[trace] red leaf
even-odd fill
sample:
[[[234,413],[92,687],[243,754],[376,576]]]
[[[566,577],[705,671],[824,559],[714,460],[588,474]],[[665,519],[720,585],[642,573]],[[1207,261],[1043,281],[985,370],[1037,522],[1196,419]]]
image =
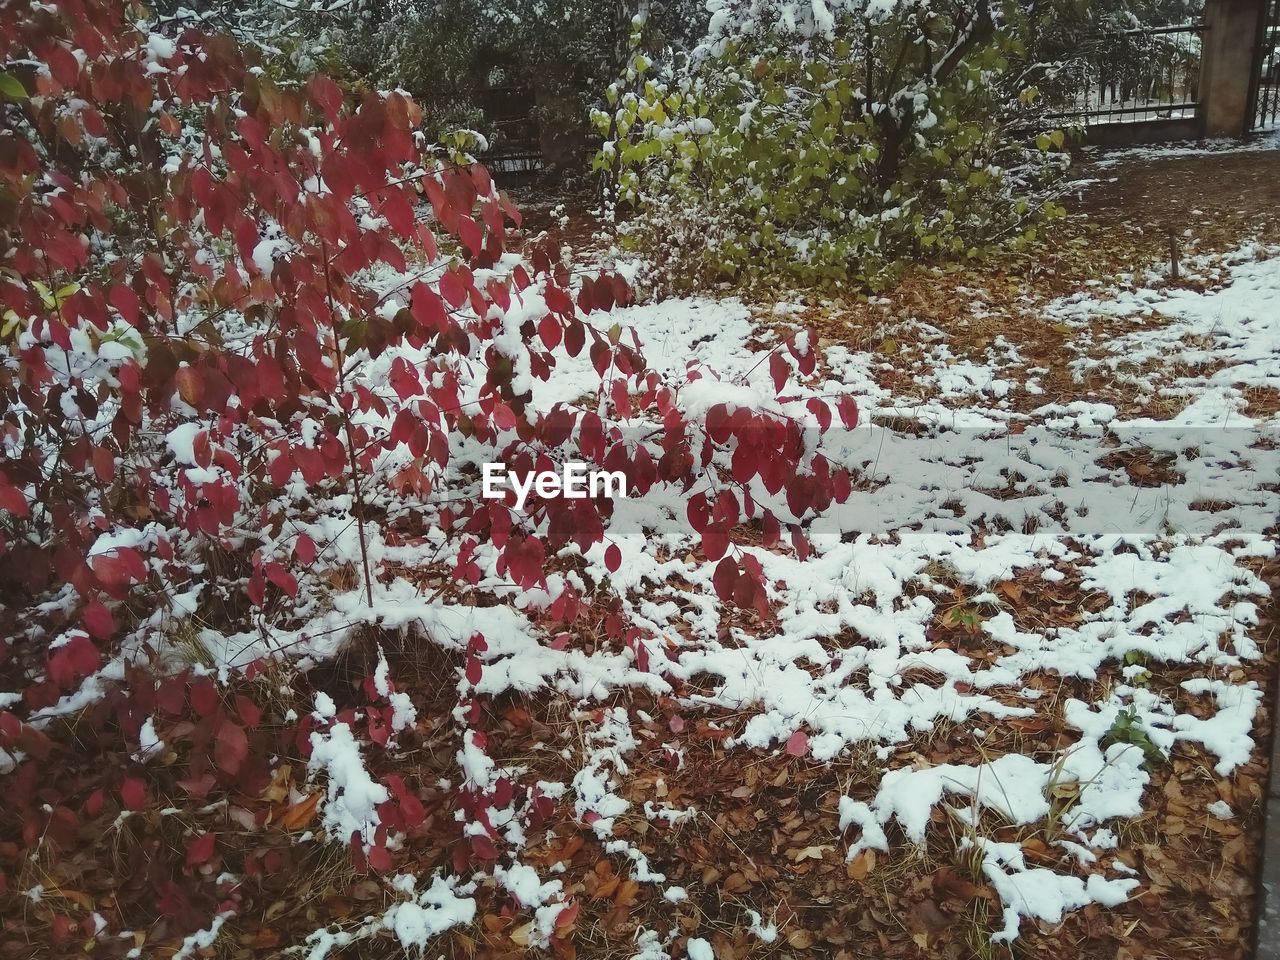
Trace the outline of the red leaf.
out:
[[[616,544],[610,544],[605,553],[605,564],[608,570],[612,573],[617,571],[621,567],[622,557],[620,549]]]
[[[125,777],[120,786],[120,795],[125,808],[136,813],[146,807],[147,797],[146,784],[140,779],[135,777]]]
[[[720,524],[710,524],[702,531],[702,545],[704,553],[709,561],[717,561],[724,557],[728,549],[729,543],[728,531]]]
[[[102,640],[108,639],[115,632],[115,622],[109,610],[100,601],[93,601],[87,605],[82,612],[82,621],[89,632],[93,637]]]
[[[245,695],[236,695],[236,710],[246,727],[251,730],[256,728],[260,725],[262,717],[262,710],[255,702]]]
[[[554,923],[555,928],[562,931],[572,926],[578,916],[580,908],[580,903],[574,902],[556,915]]]
[[[770,372],[775,388],[775,394],[781,394],[790,374],[790,368],[780,353],[775,352],[770,357],[769,366]]]
[[[315,74],[307,81],[307,92],[312,102],[325,116],[331,123],[336,120],[343,101],[343,97],[340,87],[330,79],[320,74]]]
[[[213,681],[207,676],[198,678],[192,682],[190,692],[190,702],[194,713],[200,717],[207,717],[213,715],[219,707],[219,696],[217,688]]]
[[[204,380],[198,369],[186,365],[174,373],[174,383],[179,395],[183,401],[192,407],[198,409],[204,392]]]
[[[398,793],[399,806],[407,828],[412,829],[422,824],[426,818],[426,812],[424,806],[417,796],[407,790]]]
[[[285,568],[281,563],[274,561],[265,565],[264,571],[267,578],[291,598],[296,597],[298,590],[297,579],[290,573]]]
[[[80,69],[79,63],[75,56],[67,49],[60,45],[54,44],[45,55],[45,61],[48,65],[53,76],[61,86],[70,87],[75,83],[79,75]]]
[[[229,775],[234,776],[240,769],[248,753],[248,741],[244,729],[232,721],[225,720],[218,729],[214,747],[214,759],[218,768]]]
[[[467,298],[467,290],[465,285],[456,269],[450,269],[440,278],[439,285],[440,295],[453,307],[458,308],[462,306]]]
[[[87,635],[77,633],[66,642],[55,648],[50,652],[48,664],[49,679],[55,684],[65,690],[96,671],[101,663],[101,654]]]
[[[832,416],[831,411],[827,404],[822,400],[817,398],[812,398],[806,403],[807,408],[818,420],[820,432],[825,433],[830,426],[832,421]]]
[[[798,528],[793,528],[791,532],[791,538],[798,557],[802,561],[806,560],[810,553],[810,544]]]
[[[91,561],[93,570],[99,582],[103,588],[114,593],[123,593],[132,582],[146,579],[147,571],[141,556],[135,548],[119,547],[108,553],[96,554]]]
[[[379,844],[370,846],[367,856],[368,863],[371,868],[380,872],[387,872],[393,869],[394,863],[392,856],[385,845]]]
[[[19,517],[26,517],[29,513],[29,505],[23,493],[17,487],[0,484],[0,508]]]
[[[295,555],[301,563],[309,565],[314,561],[317,553],[317,549],[315,543],[309,535],[302,533],[297,538],[295,542],[294,551]]]
[[[788,755],[794,757],[802,757],[807,755],[809,751],[809,739],[807,734],[802,730],[797,730],[787,739],[785,750]]]
[[[94,448],[92,459],[95,472],[99,480],[104,483],[109,483],[115,473],[115,457],[111,450],[103,445]]]
[[[859,409],[856,400],[848,394],[843,394],[836,401],[836,408],[843,423],[849,429],[856,428],[859,418]]]
[[[726,442],[731,434],[730,412],[725,404],[716,404],[709,409],[706,416],[706,429],[713,442],[719,444]]]
[[[561,341],[563,334],[563,329],[559,320],[549,312],[539,321],[538,332],[545,346],[550,350],[556,348]]]
[[[251,602],[255,606],[262,606],[265,596],[265,583],[261,571],[254,571],[248,581],[246,588],[246,592]]]
[[[125,284],[115,284],[111,289],[108,296],[109,303],[113,306],[130,325],[137,325],[140,306],[138,297],[131,287]]]
[[[544,292],[544,300],[551,311],[564,315],[572,314],[573,308],[573,303],[567,292],[553,284],[548,284]]]
[[[565,347],[571,357],[577,357],[585,344],[585,325],[576,318],[570,321],[565,331]]]
[[[713,586],[717,595],[721,600],[728,601],[732,598],[735,586],[739,577],[739,571],[737,565],[732,558],[726,556],[718,564],[713,574]]]
[[[208,832],[193,840],[188,844],[186,862],[188,867],[196,867],[208,862],[214,855],[216,843],[216,834]]]

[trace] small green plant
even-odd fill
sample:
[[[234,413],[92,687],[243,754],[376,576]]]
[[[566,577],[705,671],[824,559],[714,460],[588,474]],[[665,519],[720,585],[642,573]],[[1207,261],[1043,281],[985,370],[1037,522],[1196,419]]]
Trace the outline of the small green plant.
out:
[[[1144,755],[1143,768],[1149,770],[1163,762],[1165,756],[1149,737],[1136,710],[1132,706],[1118,714],[1102,740],[1102,745],[1105,749],[1117,743],[1129,744],[1140,749]]]

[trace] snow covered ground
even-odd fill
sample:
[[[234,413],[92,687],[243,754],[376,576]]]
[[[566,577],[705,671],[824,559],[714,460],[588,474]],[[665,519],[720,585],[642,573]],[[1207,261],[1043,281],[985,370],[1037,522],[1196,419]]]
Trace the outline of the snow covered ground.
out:
[[[957,361],[943,342],[916,378],[937,388],[932,399],[906,410],[878,385],[873,372],[895,359],[828,342],[810,395],[853,394],[862,408],[863,426],[834,437],[835,449],[860,474],[860,493],[814,523],[813,552],[807,558],[750,547],[770,577],[776,621],[746,623],[726,615],[677,508],[642,510],[618,539],[626,562],[610,579],[632,620],[653,633],[643,672],[632,650],[555,648],[535,625],[539,596],[484,607],[423,596],[404,580],[386,586],[377,606],[383,626],[420,625],[445,648],[461,649],[477,629],[490,639],[480,693],[558,691],[597,713],[572,778],[538,784],[545,796],[564,798],[622,867],[678,905],[688,894],[651,866],[643,841],[614,837],[619,818],[638,815],[671,823],[697,814],[654,799],[641,810],[622,796],[648,714],[629,705],[626,689],[676,695],[688,717],[746,716],[723,745],[732,754],[764,749],[834,763],[869,749],[880,779],[840,801],[839,822],[851,861],[872,850],[892,859],[925,838],[934,811],[944,805],[965,827],[962,840],[1001,902],[994,939],[1014,940],[1029,920],[1050,924],[1091,903],[1110,908],[1136,893],[1141,880],[1114,855],[1118,825],[1146,808],[1152,767],[1185,741],[1202,745],[1222,778],[1250,758],[1261,690],[1238,668],[1262,657],[1254,629],[1267,588],[1250,565],[1275,555],[1274,526],[1280,511],[1275,413],[1251,414],[1249,392],[1280,386],[1280,251],[1247,246],[1200,267],[1217,270],[1222,281],[1205,292],[1163,286],[1092,291],[1050,303],[1041,321],[1080,328],[1074,375],[1099,367],[1122,379],[1135,398],[1178,397],[1174,416],[1122,418],[1113,405],[1040,397],[1035,373],[1009,340],[996,343],[985,362]],[[759,313],[734,300],[689,299],[628,308],[614,318],[635,328],[654,367],[675,378],[695,359],[750,384],[763,375],[749,340],[764,338]],[[544,944],[565,904],[559,879],[523,864],[518,853],[489,880],[404,879],[404,901],[364,930],[389,929],[407,947],[420,947],[448,926],[472,921],[477,882],[501,883],[534,914],[524,937]],[[1066,582],[1103,599],[1049,626],[1024,622],[1017,599],[1023,590]],[[1053,755],[1025,755],[996,746],[1003,725],[1045,715],[1064,726],[1065,742]],[[538,404],[580,401],[592,380],[584,361],[567,358],[536,394]],[[974,762],[930,764],[923,744],[940,724],[962,725]],[[1019,843],[993,839],[992,826],[1038,824],[1057,855],[1032,863]],[[642,930],[634,954],[647,960],[670,956],[673,941]],[[308,946],[313,960],[359,933],[318,930]],[[762,901],[743,922],[764,942],[779,935]],[[463,775],[482,785],[496,773],[462,748]],[[524,836],[508,812],[492,810],[516,850]],[[584,557],[594,581],[607,578],[601,547]],[[711,957],[706,940],[690,939],[676,956]],[[963,626],[973,641],[960,645],[936,626]],[[1070,679],[1087,696],[1057,695],[1052,688]],[[479,589],[506,596],[491,568]],[[337,600],[333,618],[351,615],[356,605]],[[675,728],[667,746],[679,763],[682,747]],[[1214,818],[1239,814],[1220,800]],[[784,304],[768,320],[790,315]]]

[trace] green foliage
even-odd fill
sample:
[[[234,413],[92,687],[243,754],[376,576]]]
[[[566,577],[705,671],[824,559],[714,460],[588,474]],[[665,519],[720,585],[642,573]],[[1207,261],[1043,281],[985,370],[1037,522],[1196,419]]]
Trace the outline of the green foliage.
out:
[[[1119,743],[1128,744],[1136,747],[1142,751],[1144,758],[1143,767],[1149,770],[1165,761],[1161,751],[1150,739],[1135,709],[1131,707],[1117,715],[1101,742],[1104,748]]]
[[[1020,50],[1016,7],[1000,15],[999,29],[984,6],[959,23],[939,4],[900,5],[880,15],[841,13],[828,25],[784,27],[791,4],[758,0],[733,6],[714,24],[711,38],[688,57],[657,70],[643,53],[634,53],[622,79],[607,90],[608,108],[593,115],[605,142],[595,164],[613,175],[619,201],[632,206],[636,214],[620,228],[624,245],[646,253],[676,288],[727,279],[748,280],[781,272],[805,283],[860,282],[873,290],[891,281],[902,263],[919,258],[968,259],[996,246],[1022,247],[1036,238],[1038,221],[1062,212],[1035,190],[1066,163],[1064,132],[1050,129],[1037,138],[1014,128],[1037,92],[1008,82]]]
[[[703,0],[445,0],[408,4],[391,0],[354,0],[317,9],[265,0],[213,0],[211,7],[241,41],[264,51],[272,75],[285,78],[322,70],[352,91],[404,89],[422,103],[428,132],[441,136],[460,128],[472,128],[497,148],[510,135],[509,124],[486,114],[486,89],[494,86],[515,87],[533,94],[532,114],[539,123],[559,131],[589,133],[589,110],[602,87],[618,73],[626,56],[629,26],[638,15],[645,25],[645,42],[662,47],[683,47],[697,41],[706,25]],[[232,22],[253,24],[249,29],[236,29]]]

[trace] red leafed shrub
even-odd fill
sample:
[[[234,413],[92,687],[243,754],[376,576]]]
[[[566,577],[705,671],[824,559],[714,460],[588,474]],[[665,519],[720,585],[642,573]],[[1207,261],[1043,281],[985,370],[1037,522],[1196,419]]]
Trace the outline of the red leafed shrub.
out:
[[[444,159],[422,138],[419,109],[402,93],[351,97],[321,75],[300,86],[275,85],[227,39],[175,28],[160,36],[112,0],[55,0],[0,8],[0,447],[0,662],[23,698],[1,717],[0,743],[32,809],[65,809],[33,772],[49,748],[39,729],[51,717],[104,697],[119,709],[123,736],[139,740],[147,715],[170,713],[194,749],[179,787],[192,799],[231,789],[260,795],[273,777],[265,758],[283,736],[307,758],[313,718],[264,734],[252,700],[229,703],[209,676],[143,685],[133,665],[172,663],[177,636],[205,648],[234,671],[261,653],[238,657],[239,639],[303,651],[333,592],[360,593],[349,623],[376,622],[381,588],[394,574],[383,559],[405,515],[440,530],[445,545],[436,552],[461,584],[479,582],[483,560],[522,589],[546,588],[546,560],[571,542],[585,551],[602,542],[605,568],[615,572],[625,558],[609,537],[609,500],[536,499],[525,512],[477,496],[475,479],[449,468],[461,442],[518,472],[579,460],[626,473],[633,496],[667,484],[683,490],[721,599],[769,613],[761,563],[734,547],[735,527],[757,523],[768,547],[782,542],[784,526],[747,491],[757,480],[798,516],[849,495],[849,477],[825,460],[781,400],[791,371],[813,372],[813,352],[792,342],[767,360],[774,395],[758,408],[729,400],[704,403],[715,374],[695,370],[684,385],[665,382],[646,366],[638,341],[607,315],[630,298],[621,276],[575,277],[551,245],[507,246],[519,213],[481,166]],[[531,392],[565,354],[588,357],[600,380],[594,409],[534,407]],[[142,769],[104,773],[98,789],[68,783],[77,803],[141,813],[162,802]],[[153,880],[173,912],[192,913],[188,892],[168,878],[197,871],[221,855],[217,836],[192,830]],[[457,804],[474,819],[517,800],[542,817],[549,802],[500,777],[461,787]],[[481,637],[466,650],[458,689],[465,726],[483,723]],[[403,780],[387,778],[380,830],[411,828],[425,812]],[[605,619],[608,634],[647,670],[649,651],[617,604]],[[386,744],[394,710],[376,704],[335,722],[360,725],[368,742]],[[392,867],[385,837],[357,835],[354,850],[374,870]],[[569,585],[551,603],[550,616],[570,630],[581,605]],[[471,861],[493,860],[497,833],[470,834]],[[805,421],[827,429],[834,409],[811,400]],[[467,748],[484,751],[483,732],[466,729]],[[845,400],[833,412],[851,426],[857,410]]]

